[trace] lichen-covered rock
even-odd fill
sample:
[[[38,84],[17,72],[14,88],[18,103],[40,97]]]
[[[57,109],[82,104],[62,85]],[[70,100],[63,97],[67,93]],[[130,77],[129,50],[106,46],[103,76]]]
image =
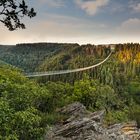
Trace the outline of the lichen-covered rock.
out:
[[[124,124],[116,124],[111,126],[107,128],[104,128],[102,123],[104,118],[105,112],[104,110],[92,113],[86,110],[86,109],[82,104],[77,102],[78,103],[71,104],[59,110],[59,113],[68,115],[69,117],[63,123],[55,126],[51,128],[50,129],[47,133],[45,137],[45,140],[140,140],[140,131],[137,127],[137,126],[136,122],[132,122]]]
[[[69,105],[65,107],[64,107],[58,111],[62,114],[73,115],[78,115],[76,114],[81,115],[88,113],[87,112],[87,111],[85,107],[85,106],[78,102],[76,102],[74,103]]]
[[[82,118],[88,114],[89,114],[91,113],[87,111],[85,107],[86,106],[84,106],[80,103],[79,102],[75,102],[75,103],[69,105],[65,107],[64,107],[58,111],[58,113],[69,116],[67,120],[65,120],[65,123],[71,122],[80,118]]]
[[[122,140],[124,139],[127,140],[140,140],[140,131],[137,127],[137,126],[136,122],[128,122],[130,123],[118,124],[108,127],[110,128],[107,128],[107,130],[106,134],[113,138],[114,136],[114,140],[116,138],[118,138],[118,140],[122,137]]]

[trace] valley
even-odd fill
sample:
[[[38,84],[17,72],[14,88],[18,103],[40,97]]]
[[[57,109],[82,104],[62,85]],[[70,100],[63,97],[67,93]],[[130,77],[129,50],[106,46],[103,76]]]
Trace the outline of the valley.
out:
[[[71,44],[37,43],[35,44],[20,44],[13,46],[0,46],[0,101],[0,125],[4,127],[0,127],[0,138],[7,139],[37,139],[41,140],[49,131],[47,129],[58,124],[61,126],[64,122],[67,123],[68,114],[62,114],[58,112],[59,109],[68,105],[77,102],[85,106],[88,111],[92,112],[104,110],[105,112],[104,119],[102,123],[103,126],[110,127],[115,124],[122,123],[128,123],[132,121],[136,122],[138,129],[140,126],[140,56],[140,44],[116,44],[114,50],[109,57],[111,50],[110,46],[102,45],[97,45],[99,46],[89,44],[85,45]],[[105,60],[108,56],[108,59],[102,64],[97,67],[83,71],[79,71],[72,73],[67,73],[60,75],[52,75],[29,78],[25,77],[25,73],[36,72],[42,72],[73,69],[78,69],[82,67],[88,67],[101,62]]]

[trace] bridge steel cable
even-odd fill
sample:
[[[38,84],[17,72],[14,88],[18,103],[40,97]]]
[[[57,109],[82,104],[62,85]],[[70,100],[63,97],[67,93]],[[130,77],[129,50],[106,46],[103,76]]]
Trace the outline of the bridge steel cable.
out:
[[[66,70],[52,71],[44,72],[40,72],[26,73],[26,77],[30,78],[33,77],[40,77],[45,76],[60,75],[72,73],[79,72],[91,69],[99,66],[106,62],[110,57],[113,52],[111,51],[110,53],[104,60],[97,64],[90,66],[82,68],[74,69],[70,70]]]

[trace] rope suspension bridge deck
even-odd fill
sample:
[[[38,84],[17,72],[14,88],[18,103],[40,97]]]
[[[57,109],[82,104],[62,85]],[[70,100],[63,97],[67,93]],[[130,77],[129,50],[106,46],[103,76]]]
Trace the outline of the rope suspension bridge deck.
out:
[[[64,70],[54,71],[40,72],[26,73],[26,77],[30,78],[33,77],[40,77],[45,76],[60,75],[72,73],[79,72],[91,69],[99,66],[106,62],[110,57],[113,52],[111,51],[110,53],[104,60],[97,64],[87,67],[75,69],[69,70]]]
[[[39,72],[25,73],[25,77],[31,78],[36,77],[49,76],[56,75],[60,75],[72,73],[79,72],[87,70],[92,69],[101,65],[107,61],[110,57],[114,51],[114,47],[111,47],[111,51],[107,57],[102,61],[94,65],[86,67],[75,69],[69,70],[65,70],[51,71],[43,72]],[[8,63],[5,62],[5,64],[9,65],[8,64]],[[13,67],[15,67],[14,65]]]

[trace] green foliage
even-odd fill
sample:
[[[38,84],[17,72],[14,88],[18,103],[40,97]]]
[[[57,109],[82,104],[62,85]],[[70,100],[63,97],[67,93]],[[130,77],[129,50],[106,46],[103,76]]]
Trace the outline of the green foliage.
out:
[[[107,113],[105,117],[104,123],[107,125],[112,125],[116,123],[126,122],[130,120],[129,119],[128,113],[129,111],[127,107],[126,109],[120,110],[115,110],[114,112],[114,110]]]
[[[19,139],[23,139],[27,140],[34,139],[39,139],[43,136],[44,132],[44,130],[45,129],[41,128],[42,119],[41,116],[38,115],[38,111],[36,109],[32,108],[31,108],[24,111],[19,111],[14,114],[14,120],[12,120],[12,121],[14,128],[13,128],[18,136],[19,136]]]
[[[140,81],[133,81],[129,83],[127,89],[128,89],[129,97],[132,97],[135,101],[136,103],[140,104]]]
[[[0,137],[4,140],[11,139],[15,140],[16,139],[24,139],[28,140],[33,139],[41,139],[45,130],[45,128],[42,124],[42,120],[43,122],[40,112],[36,108],[36,103],[38,99],[38,98],[37,94],[42,91],[37,84],[30,81],[21,75],[19,71],[12,69],[14,68],[2,67],[1,65],[0,70],[0,127]]]
[[[37,82],[29,80],[20,74],[22,72],[10,66],[0,66],[0,125],[4,127],[0,127],[0,139],[41,139],[47,125],[50,125],[61,122],[68,116],[62,116],[56,111],[60,108],[70,103],[78,101],[85,105],[88,109],[93,111],[102,110],[106,110],[105,124],[110,125],[116,123],[132,120],[136,120],[140,126],[140,100],[139,96],[140,90],[140,65],[139,56],[140,49],[139,44],[122,44],[116,45],[116,51],[112,56],[108,62],[101,66],[89,71],[70,74],[66,74],[62,76],[57,75],[57,76],[44,77],[39,79],[39,85]],[[64,69],[68,69],[82,67],[91,65],[100,61],[108,55],[108,48],[97,47],[93,45],[89,45],[80,46],[76,44],[19,44],[21,45],[1,47],[0,52],[0,58],[5,61],[18,66],[28,72],[42,70],[42,71]],[[51,81],[58,81],[56,82],[49,82]],[[65,81],[63,82],[57,82],[59,81]]]
[[[80,82],[75,82],[74,86],[74,90],[73,95],[74,100],[79,101],[84,104],[87,108],[94,110],[105,109],[107,111],[111,110],[112,109],[116,109],[120,107],[121,106],[121,102],[119,101],[119,97],[117,95],[111,87],[107,85],[103,85],[101,84],[97,81],[93,80],[89,80],[88,77],[87,78],[79,81]]]
[[[84,80],[80,80],[80,81],[74,83],[74,87],[73,98],[75,101],[79,101],[85,105],[85,106],[89,108],[89,107],[93,107],[97,105],[95,105],[96,103],[95,104],[96,98],[96,85],[95,87],[96,82],[95,84],[92,80],[92,83],[89,79],[88,81],[88,77],[84,77],[86,78]]]
[[[58,123],[62,123],[65,119],[66,121],[67,116],[66,115],[62,115],[57,112],[49,112],[51,113],[47,113],[43,114],[42,118],[43,116],[43,122],[49,125],[54,125]]]
[[[52,82],[49,82],[45,85],[46,87],[49,91],[49,94],[47,98],[44,98],[45,104],[47,104],[47,106],[45,108],[46,112],[48,110],[50,112],[54,111],[57,108],[55,107],[59,108],[69,103],[70,103],[70,101],[69,97],[71,97],[73,91],[73,87],[69,84],[67,84],[69,83],[65,84],[61,82],[56,83]]]
[[[139,104],[135,104],[135,103],[134,101],[131,105],[129,114],[129,118],[136,121],[138,125],[139,129],[140,127],[140,105]]]
[[[109,53],[105,50],[109,50],[105,47],[100,47],[99,49],[94,45],[86,45],[81,46],[77,44],[67,44],[47,43],[38,43],[34,44],[19,44],[15,46],[0,46],[0,59],[6,62],[22,69],[26,72],[42,71],[55,70],[65,69],[80,68],[80,67],[92,65],[99,62],[105,58],[108,54]]]
[[[1,98],[0,101],[0,127],[1,125],[0,130],[0,137],[2,138],[6,137],[5,138],[9,136],[10,134],[11,136],[12,126],[11,119],[12,121],[14,114],[13,116],[14,110],[15,109],[10,108],[9,103],[5,100]]]

